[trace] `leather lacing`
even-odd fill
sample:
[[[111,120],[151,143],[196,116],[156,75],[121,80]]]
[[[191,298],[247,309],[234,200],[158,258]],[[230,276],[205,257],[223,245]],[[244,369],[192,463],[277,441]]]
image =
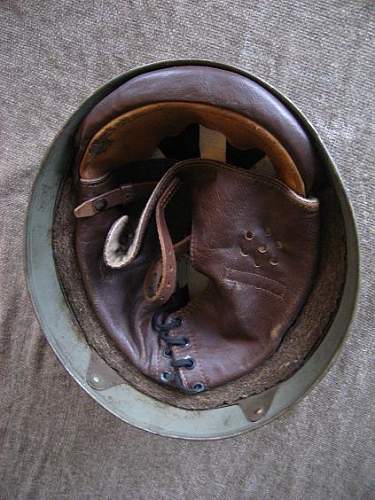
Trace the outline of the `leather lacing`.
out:
[[[187,356],[172,360],[172,348],[175,346],[184,347],[188,347],[190,344],[189,338],[185,336],[181,336],[170,335],[170,331],[177,329],[181,326],[183,320],[180,316],[171,317],[166,310],[158,310],[153,314],[152,321],[152,327],[157,333],[160,339],[165,342],[165,346],[164,353],[165,357],[169,358],[171,367],[178,369],[185,369],[192,370],[195,366],[195,360],[191,356]],[[204,384],[200,383],[196,383],[191,390],[182,386],[180,378],[173,371],[166,371],[162,373],[160,378],[163,383],[173,383],[185,392],[192,394],[196,394],[205,390]]]

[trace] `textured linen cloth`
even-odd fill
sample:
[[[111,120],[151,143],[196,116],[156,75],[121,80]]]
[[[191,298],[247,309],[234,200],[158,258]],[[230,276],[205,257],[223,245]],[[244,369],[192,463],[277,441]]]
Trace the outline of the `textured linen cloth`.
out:
[[[141,1],[3,0],[0,4],[0,256],[0,499],[221,499],[375,499],[374,348],[374,168],[374,30],[375,10],[373,0],[256,0],[199,2],[190,0]],[[189,442],[159,437],[136,429],[111,416],[80,389],[57,360],[41,332],[28,297],[23,272],[23,230],[28,198],[44,153],[63,124],[84,99],[106,81],[138,65],[171,58],[207,58],[238,65],[269,81],[296,103],[317,128],[337,164],[355,209],[361,241],[363,278],[358,313],[342,353],[328,375],[296,408],[281,418],[255,432],[219,442]]]

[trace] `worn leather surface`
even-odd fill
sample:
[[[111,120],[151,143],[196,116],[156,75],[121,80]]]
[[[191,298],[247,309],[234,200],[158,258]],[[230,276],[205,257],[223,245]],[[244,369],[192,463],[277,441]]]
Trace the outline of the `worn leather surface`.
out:
[[[77,220],[77,252],[84,282],[92,303],[104,327],[124,353],[146,374],[158,380],[166,373],[174,375],[172,383],[186,390],[194,390],[197,384],[204,384],[205,388],[215,387],[243,375],[261,363],[275,350],[288,327],[294,320],[311,286],[318,250],[318,203],[300,197],[278,180],[269,179],[222,164],[206,160],[194,160],[181,163],[168,170],[164,177],[171,178],[179,172],[186,183],[186,191],[191,195],[192,225],[190,252],[192,265],[210,278],[210,285],[202,297],[198,297],[176,314],[183,319],[178,332],[172,330],[171,335],[184,335],[189,341],[187,346],[173,347],[172,363],[186,356],[194,358],[194,369],[179,368],[171,371],[171,360],[164,355],[166,346],[153,327],[152,319],[160,304],[145,300],[142,284],[162,238],[156,238],[155,228],[149,224],[139,252],[125,269],[112,269],[104,265],[102,256],[104,241],[111,225],[119,215],[118,210],[112,208],[95,216],[95,224],[91,218]],[[114,176],[93,185],[81,183],[81,199],[113,188]],[[167,201],[169,185],[163,178],[159,184],[166,185]]]
[[[76,167],[80,176],[76,245],[77,257],[88,296],[105,330],[125,356],[146,375],[189,393],[194,393],[219,386],[244,375],[263,363],[277,348],[287,330],[296,318],[311,289],[318,255],[319,237],[319,201],[300,196],[310,192],[315,178],[319,177],[318,159],[306,133],[286,107],[267,90],[254,81],[234,73],[209,67],[188,66],[160,70],[139,76],[121,86],[97,104],[85,118],[79,131]],[[225,134],[231,143],[244,149],[253,146],[268,154],[280,179],[271,178],[209,159],[186,160],[175,164],[167,160],[138,162],[150,156],[164,138],[180,133],[188,126],[197,122]],[[181,240],[193,270],[204,276],[208,284],[199,294],[193,294],[189,283],[179,284],[175,246]],[[151,191],[144,183],[156,183]]]
[[[84,120],[77,140],[79,149],[77,159],[79,163],[89,142],[96,132],[112,119],[132,109],[148,104],[165,101],[200,102],[229,109],[248,117],[267,129],[280,140],[296,163],[306,185],[307,193],[313,185],[316,172],[319,168],[319,160],[307,133],[296,118],[283,103],[258,83],[237,73],[212,67],[194,66],[177,66],[148,72],[133,78],[113,91],[94,107]]]
[[[304,201],[279,182],[213,162],[207,162],[208,172],[202,172],[203,162],[197,162],[197,172],[192,189],[192,230],[190,252],[192,266],[210,279],[209,287],[185,307],[174,314],[182,318],[182,325],[172,333],[185,336],[189,339],[189,347],[174,347],[173,352],[175,359],[190,355],[196,362],[193,370],[180,369],[179,374],[185,388],[192,389],[196,383],[202,383],[207,387],[213,387],[229,381],[250,371],[266,359],[276,348],[286,330],[294,320],[311,286],[318,253],[319,215],[318,201]]]
[[[76,193],[72,179],[67,178],[62,187],[61,194],[57,203],[53,232],[53,246],[59,278],[77,322],[76,329],[79,335],[105,360],[107,364],[117,371],[125,381],[141,392],[170,405],[190,409],[207,409],[229,404],[235,404],[240,399],[267,389],[290,377],[304,362],[311,354],[324,336],[339,304],[342,287],[345,279],[345,241],[341,215],[335,195],[330,188],[317,193],[319,199],[321,219],[318,264],[311,290],[297,318],[284,335],[280,345],[270,358],[250,372],[233,381],[193,396],[185,394],[144,375],[124,354],[108,334],[95,311],[84,287],[75,249],[76,223],[73,211],[77,204]],[[175,247],[176,255],[180,256],[180,249]],[[150,273],[155,269],[151,265]],[[154,261],[155,266],[160,261]]]

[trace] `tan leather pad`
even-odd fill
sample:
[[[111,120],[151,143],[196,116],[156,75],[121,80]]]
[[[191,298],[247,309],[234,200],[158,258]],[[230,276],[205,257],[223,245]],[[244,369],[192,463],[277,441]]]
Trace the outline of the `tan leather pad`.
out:
[[[226,109],[199,103],[173,102],[162,102],[137,108],[116,118],[103,127],[91,140],[83,157],[80,167],[80,175],[82,179],[94,179],[102,176],[109,171],[132,161],[149,158],[164,138],[179,135],[189,124],[198,123],[209,129],[218,131],[226,136],[228,142],[233,146],[241,150],[256,148],[264,151],[271,161],[278,175],[284,183],[299,194],[305,195],[305,189],[303,181],[297,167],[289,154],[279,140],[262,126],[242,115]]]

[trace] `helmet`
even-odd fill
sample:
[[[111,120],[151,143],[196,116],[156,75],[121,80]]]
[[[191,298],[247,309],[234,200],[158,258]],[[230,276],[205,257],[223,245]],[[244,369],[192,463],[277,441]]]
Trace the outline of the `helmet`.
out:
[[[29,289],[44,331],[53,348],[71,374],[98,401],[125,421],[155,433],[188,438],[217,438],[236,434],[266,423],[297,401],[327,368],[344,337],[354,310],[358,278],[358,249],[352,213],[337,172],[317,134],[298,110],[268,85],[244,71],[204,61],[175,61],[143,67],[110,82],[79,108],[54,143],[35,184],[28,217],[27,262]]]

